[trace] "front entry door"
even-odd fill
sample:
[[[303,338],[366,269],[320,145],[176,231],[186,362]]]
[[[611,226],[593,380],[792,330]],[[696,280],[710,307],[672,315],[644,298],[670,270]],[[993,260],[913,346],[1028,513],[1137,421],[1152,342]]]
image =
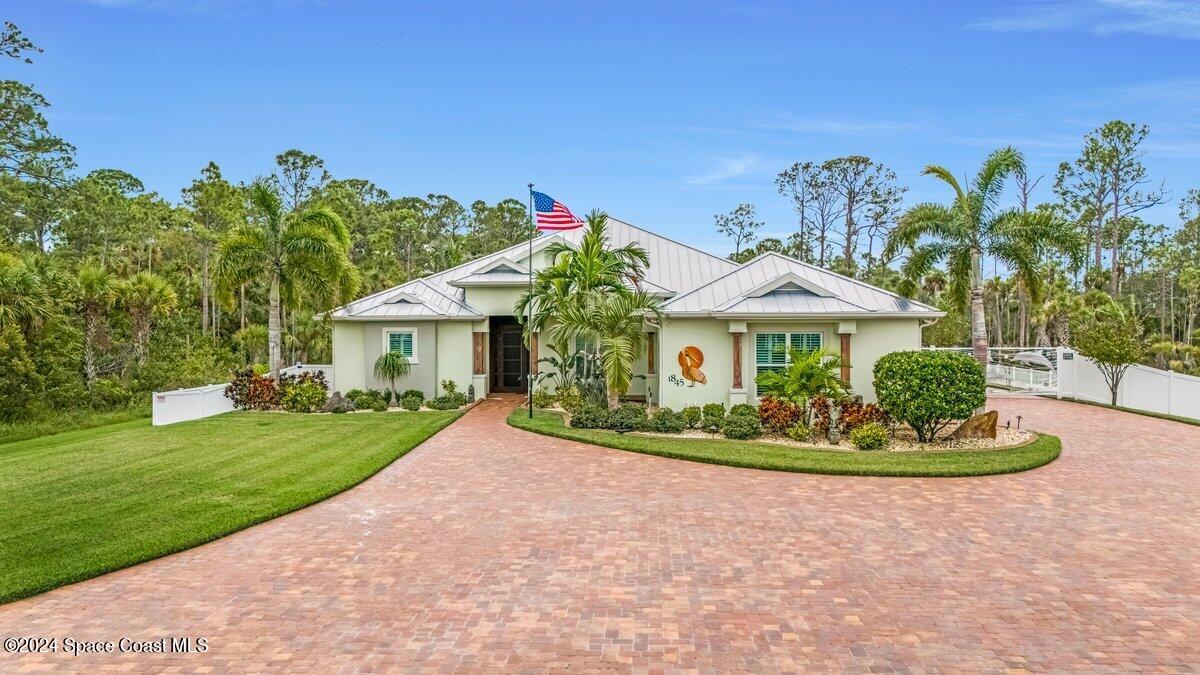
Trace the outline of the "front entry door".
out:
[[[523,343],[521,326],[511,317],[493,317],[491,329],[491,377],[490,390],[497,392],[522,393],[526,391],[526,375],[529,369],[529,353]]]

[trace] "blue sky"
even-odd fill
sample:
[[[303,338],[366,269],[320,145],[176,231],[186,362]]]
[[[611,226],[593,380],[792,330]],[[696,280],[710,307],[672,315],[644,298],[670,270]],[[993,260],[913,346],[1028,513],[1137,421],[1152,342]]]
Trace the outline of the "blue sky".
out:
[[[1024,152],[1046,200],[1056,163],[1076,156],[1085,132],[1114,117],[1150,124],[1148,167],[1178,198],[1200,181],[1200,4],[1173,0],[1073,0],[1058,2],[505,3],[279,2],[243,0],[8,0],[3,13],[46,50],[33,64],[0,63],[0,77],[29,81],[50,100],[52,128],[77,146],[81,170],[108,167],[127,169],[170,200],[212,159],[235,181],[270,172],[273,155],[292,146],[320,155],[335,176],[369,178],[395,195],[441,192],[462,200],[522,197],[528,181],[580,212],[595,208],[714,251],[729,249],[713,228],[712,216],[747,201],[757,205],[771,235],[789,232],[793,212],[772,185],[773,176],[792,162],[863,153],[891,167],[909,188],[908,203],[945,197],[934,180],[918,176],[925,163],[942,163],[961,175],[973,171],[987,151],[1009,142]],[[1175,200],[1147,216],[1174,225]]]

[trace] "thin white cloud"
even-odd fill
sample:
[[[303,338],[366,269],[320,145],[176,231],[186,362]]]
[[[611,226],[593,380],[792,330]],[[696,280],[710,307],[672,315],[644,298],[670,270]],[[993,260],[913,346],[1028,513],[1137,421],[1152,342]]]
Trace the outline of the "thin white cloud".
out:
[[[703,173],[692,175],[684,178],[683,182],[690,185],[705,186],[720,184],[764,167],[764,160],[756,154],[744,154],[738,156],[721,159],[709,170]]]
[[[766,128],[816,135],[835,135],[868,136],[890,134],[914,129],[913,123],[893,120],[840,119],[836,118],[811,118],[783,115],[774,120],[759,125]]]
[[[999,16],[968,24],[969,28],[999,32],[1031,32],[1070,31],[1090,33],[1094,35],[1135,34],[1194,40],[1200,40],[1200,5],[1193,0],[1048,0],[1019,7],[1006,16]]]

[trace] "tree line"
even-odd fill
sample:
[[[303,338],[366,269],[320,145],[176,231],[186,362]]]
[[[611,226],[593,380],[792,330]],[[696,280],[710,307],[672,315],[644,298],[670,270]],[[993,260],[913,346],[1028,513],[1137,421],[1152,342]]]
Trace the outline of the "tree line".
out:
[[[787,238],[758,237],[763,225],[753,204],[744,203],[713,218],[717,230],[732,241],[731,260],[746,261],[771,250],[851,276],[939,307],[949,315],[925,330],[925,343],[936,346],[1054,346],[1072,344],[1083,337],[1089,316],[1120,316],[1142,347],[1134,356],[1151,365],[1196,374],[1200,368],[1200,189],[1188,189],[1176,198],[1178,219],[1164,223],[1143,217],[1147,211],[1173,199],[1165,181],[1155,181],[1145,165],[1149,127],[1142,124],[1114,119],[1084,135],[1078,157],[1061,162],[1053,176],[1031,176],[1019,151],[1002,147],[989,156],[973,179],[964,186],[947,167],[928,165],[922,174],[947,188],[945,202],[903,205],[906,189],[887,166],[860,155],[794,163],[777,174],[774,185],[796,214]],[[1053,199],[1035,204],[1034,191],[1046,180]]]
[[[294,361],[329,362],[330,325],[318,315],[350,299],[447,268],[526,239],[531,231],[525,205],[516,199],[464,204],[446,195],[394,196],[366,179],[333,177],[318,156],[293,149],[278,154],[269,170],[247,182],[230,181],[212,161],[174,199],[149,191],[136,176],[117,168],[78,173],[73,145],[53,132],[44,115],[49,103],[31,84],[3,79],[0,83],[0,422],[40,417],[71,409],[119,407],[146,400],[146,392],[224,381],[233,367],[256,364],[269,370]],[[20,69],[31,69],[39,50],[14,24],[6,23],[0,35],[0,59]]]

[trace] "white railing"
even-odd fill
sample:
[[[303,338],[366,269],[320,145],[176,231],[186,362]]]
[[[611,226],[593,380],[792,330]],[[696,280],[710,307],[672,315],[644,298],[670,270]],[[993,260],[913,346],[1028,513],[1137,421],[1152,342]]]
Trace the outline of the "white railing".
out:
[[[1111,404],[1111,393],[1100,368],[1092,361],[1067,347],[1048,348],[1028,347],[1024,348],[988,348],[987,382],[990,386],[1062,398],[1072,398],[1104,404]],[[1200,378],[1141,365],[1131,365],[1125,373],[1118,390],[1117,405],[1134,409],[1200,420]],[[944,348],[948,350],[971,353],[971,348]]]

